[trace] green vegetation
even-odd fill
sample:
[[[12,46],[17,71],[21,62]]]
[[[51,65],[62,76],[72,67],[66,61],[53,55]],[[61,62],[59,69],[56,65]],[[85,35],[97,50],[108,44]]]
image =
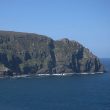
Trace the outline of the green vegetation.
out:
[[[47,73],[58,73],[67,72],[65,73],[72,72],[93,72],[104,71],[103,65],[100,62],[97,57],[93,55],[90,51],[82,46],[82,45],[75,41],[71,41],[67,39],[63,39],[59,41],[55,41],[45,36],[41,35],[27,33],[13,32],[4,31],[0,31],[0,68],[2,71],[3,65],[7,68],[13,72],[19,74],[32,74],[30,73],[36,74],[40,72]]]

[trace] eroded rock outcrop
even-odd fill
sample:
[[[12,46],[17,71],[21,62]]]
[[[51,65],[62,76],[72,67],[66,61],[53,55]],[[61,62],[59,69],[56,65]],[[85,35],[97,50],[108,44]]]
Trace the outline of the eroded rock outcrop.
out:
[[[55,41],[50,38],[46,36],[36,34],[28,33],[14,32],[4,31],[0,31],[0,63],[2,64],[12,72],[12,73],[17,74],[37,74],[44,73],[42,74],[50,73],[48,74],[57,73],[75,73],[90,72],[88,73],[97,72],[104,72],[104,68],[102,64],[100,62],[98,58],[94,55],[86,48],[79,43],[75,41],[71,41],[67,39],[63,39],[58,41]]]

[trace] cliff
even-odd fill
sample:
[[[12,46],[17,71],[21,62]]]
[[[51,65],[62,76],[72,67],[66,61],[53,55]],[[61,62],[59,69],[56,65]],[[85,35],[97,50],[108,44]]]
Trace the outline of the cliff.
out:
[[[2,71],[3,70],[2,74],[5,73],[5,75],[24,74],[44,74],[49,73],[47,74],[60,73],[77,73],[90,72],[88,73],[97,72],[104,72],[104,68],[97,57],[90,52],[89,50],[79,43],[75,41],[71,41],[67,39],[66,38],[61,40],[55,41],[52,39],[46,36],[30,33],[15,32],[5,31],[0,31],[0,64],[5,66],[0,66],[0,71]],[[4,70],[3,67],[7,68],[5,72]]]

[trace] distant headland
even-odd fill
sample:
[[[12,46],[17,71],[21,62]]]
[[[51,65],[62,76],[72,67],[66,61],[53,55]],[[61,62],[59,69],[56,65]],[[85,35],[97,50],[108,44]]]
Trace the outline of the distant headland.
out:
[[[56,41],[46,36],[32,33],[15,32],[9,31],[0,31],[0,76],[5,76],[34,75],[67,75],[77,73],[91,73],[89,74],[96,73],[102,73],[105,71],[104,68],[99,59],[86,48],[84,46],[77,42],[73,40],[70,40],[66,38],[60,40],[56,40]]]

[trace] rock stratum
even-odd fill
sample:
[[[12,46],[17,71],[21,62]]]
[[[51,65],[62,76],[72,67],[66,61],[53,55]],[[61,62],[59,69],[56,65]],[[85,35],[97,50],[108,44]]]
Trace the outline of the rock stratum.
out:
[[[88,72],[86,73],[91,73],[96,72],[94,73],[104,72],[104,68],[103,66],[97,57],[89,51],[89,50],[79,43],[73,40],[69,40],[65,38],[61,40],[56,40],[56,41],[46,36],[32,33],[13,32],[9,31],[0,31],[0,75],[4,75],[5,76],[9,75],[10,76],[17,75],[30,74],[32,75],[43,74],[72,73],[83,73]]]

